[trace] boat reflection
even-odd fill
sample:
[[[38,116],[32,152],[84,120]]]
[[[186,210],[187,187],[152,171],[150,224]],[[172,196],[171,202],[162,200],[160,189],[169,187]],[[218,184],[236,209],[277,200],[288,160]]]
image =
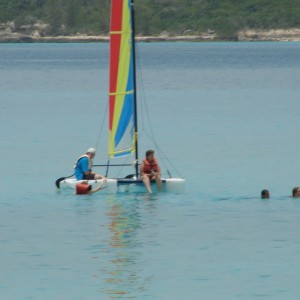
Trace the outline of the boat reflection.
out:
[[[107,215],[110,219],[108,227],[110,234],[110,239],[106,241],[107,245],[105,253],[108,258],[105,265],[102,269],[102,271],[105,275],[105,283],[106,288],[102,292],[114,299],[121,295],[128,297],[133,294],[135,295],[146,290],[146,280],[143,280],[142,272],[143,266],[143,261],[141,253],[142,244],[140,232],[143,226],[141,220],[140,211],[141,199],[118,199],[113,197],[110,202],[111,208]]]

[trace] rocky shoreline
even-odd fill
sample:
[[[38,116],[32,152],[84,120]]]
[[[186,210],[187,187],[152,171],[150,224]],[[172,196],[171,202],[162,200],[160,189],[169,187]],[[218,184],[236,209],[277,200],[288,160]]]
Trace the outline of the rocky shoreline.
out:
[[[292,41],[296,42],[300,41],[300,28],[291,28],[289,29],[282,29],[260,30],[251,30],[251,29],[240,31],[238,34],[238,40],[241,41]]]
[[[253,30],[252,29],[242,30],[238,32],[235,36],[220,36],[214,31],[208,31],[199,35],[195,34],[191,31],[187,31],[182,35],[172,35],[167,32],[164,32],[157,36],[137,36],[136,40],[143,42],[156,42],[167,41],[171,42],[182,41],[200,42],[211,41],[300,41],[300,28],[292,28],[290,29]],[[4,24],[0,24],[0,43],[17,43],[46,42],[48,43],[53,42],[57,43],[62,42],[109,42],[109,36],[105,35],[93,36],[79,33],[73,36],[59,35],[61,36],[51,36],[47,35],[47,30],[48,24],[38,22],[33,25],[24,25],[17,28],[16,27],[13,21]]]

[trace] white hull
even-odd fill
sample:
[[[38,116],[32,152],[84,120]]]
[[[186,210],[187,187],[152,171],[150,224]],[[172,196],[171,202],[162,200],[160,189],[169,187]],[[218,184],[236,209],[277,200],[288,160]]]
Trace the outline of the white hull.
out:
[[[140,180],[132,179],[108,179],[104,189],[100,193],[106,193],[110,194],[126,192],[135,193],[146,193],[147,191],[144,185]],[[163,192],[174,193],[181,193],[185,192],[185,180],[180,178],[169,178],[167,179],[162,179],[163,185]],[[60,182],[60,188],[63,190],[75,190],[76,184],[82,181],[78,181],[73,178],[69,178]],[[88,182],[94,189],[102,181],[100,180],[89,180]],[[151,185],[153,192],[157,192],[155,182]]]

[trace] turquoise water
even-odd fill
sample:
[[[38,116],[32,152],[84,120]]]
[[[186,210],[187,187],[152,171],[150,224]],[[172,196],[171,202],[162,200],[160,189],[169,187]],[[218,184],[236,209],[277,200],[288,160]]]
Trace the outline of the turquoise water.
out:
[[[1,116],[0,120],[2,192],[0,203],[0,252],[1,258],[0,293],[1,299],[260,299],[297,299],[300,295],[298,280],[300,275],[299,200],[290,197],[292,188],[299,185],[298,154],[300,145],[299,132],[300,43],[144,43],[138,45],[140,88],[140,99],[146,99],[156,141],[187,180],[187,192],[182,195],[163,194],[153,195],[128,194],[80,196],[56,192],[53,182],[59,177],[72,174],[72,166],[78,156],[88,148],[96,144],[102,127],[107,100],[108,44],[0,44],[0,62]],[[106,136],[105,129],[99,140],[95,163],[103,163],[106,158]],[[270,189],[271,200],[260,200],[259,195],[262,188]],[[141,153],[154,146],[147,140],[141,146]],[[147,122],[140,120],[141,135],[145,135]]]

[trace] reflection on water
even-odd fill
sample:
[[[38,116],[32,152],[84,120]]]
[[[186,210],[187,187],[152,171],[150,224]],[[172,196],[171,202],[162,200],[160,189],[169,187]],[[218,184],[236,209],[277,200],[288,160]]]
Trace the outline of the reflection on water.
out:
[[[155,203],[147,196],[142,196],[145,198],[139,197],[127,199],[112,197],[110,200],[110,210],[106,213],[110,220],[108,227],[110,234],[109,239],[103,242],[107,245],[103,251],[109,257],[101,270],[106,274],[105,283],[106,281],[106,290],[101,290],[113,299],[117,298],[121,295],[129,297],[134,292],[135,296],[138,293],[146,290],[146,282],[141,275],[143,267],[143,261],[142,254],[140,250],[144,245],[142,240],[139,235],[143,226],[140,213],[141,207],[145,208],[143,200],[150,201],[150,206],[146,205],[146,209],[152,210]]]

